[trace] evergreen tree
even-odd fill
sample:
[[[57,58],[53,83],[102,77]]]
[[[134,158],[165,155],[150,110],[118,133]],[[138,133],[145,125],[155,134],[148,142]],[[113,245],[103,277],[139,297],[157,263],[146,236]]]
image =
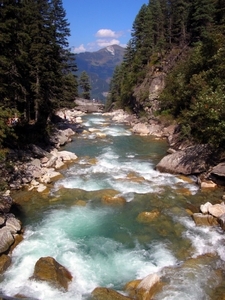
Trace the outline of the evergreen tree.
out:
[[[79,81],[79,87],[81,88],[82,92],[81,97],[85,99],[90,99],[90,95],[91,87],[88,74],[84,71],[83,71],[80,76]]]
[[[207,33],[208,29],[212,26],[214,22],[215,8],[214,2],[211,0],[193,0],[192,2],[192,6],[190,14],[190,22],[191,22],[190,26],[192,35],[192,39],[195,41],[202,39]]]
[[[2,109],[9,112],[7,117],[19,116],[27,122],[31,120],[41,123],[45,128],[47,119],[57,107],[65,105],[68,101],[72,102],[77,95],[77,79],[74,73],[76,70],[75,57],[69,52],[67,38],[69,34],[69,25],[65,17],[65,12],[63,8],[61,0],[1,0],[0,5],[0,104]]]

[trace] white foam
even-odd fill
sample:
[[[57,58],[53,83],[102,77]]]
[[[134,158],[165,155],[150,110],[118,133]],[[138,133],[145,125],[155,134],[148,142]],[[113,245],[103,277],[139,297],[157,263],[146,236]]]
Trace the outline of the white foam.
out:
[[[7,295],[14,295],[18,293],[24,294],[27,296],[45,300],[66,299],[86,299],[85,295],[91,292],[96,286],[110,286],[117,289],[127,282],[133,279],[142,277],[152,272],[156,272],[166,265],[175,263],[175,259],[162,243],[159,245],[149,245],[149,249],[144,249],[137,243],[136,247],[130,248],[111,238],[106,237],[102,234],[105,230],[105,221],[115,212],[110,208],[106,208],[95,210],[85,207],[74,207],[68,210],[54,210],[45,215],[45,219],[42,223],[29,228],[25,234],[25,240],[20,243],[13,253],[12,258],[14,263],[12,267],[6,271],[4,280],[0,283],[0,287]],[[73,277],[67,293],[63,293],[45,283],[29,279],[32,275],[35,263],[41,257],[52,256],[69,270]]]
[[[190,218],[182,217],[183,218],[179,218],[179,222],[183,224],[186,228],[186,231],[183,233],[184,237],[190,239],[191,242],[195,250],[192,257],[196,257],[203,254],[212,253],[217,253],[224,262],[225,260],[224,248],[225,242],[225,237],[223,233],[219,229],[215,227],[205,226],[196,226],[194,221]]]

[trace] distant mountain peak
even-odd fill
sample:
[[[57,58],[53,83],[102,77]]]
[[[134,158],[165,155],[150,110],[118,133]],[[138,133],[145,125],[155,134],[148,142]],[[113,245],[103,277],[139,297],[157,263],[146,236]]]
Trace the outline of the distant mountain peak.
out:
[[[78,77],[84,71],[88,74],[92,88],[91,93],[91,98],[97,99],[105,101],[109,88],[109,84],[116,66],[122,63],[125,50],[126,49],[118,45],[114,44],[106,47],[94,52],[86,52],[80,53],[76,55],[76,62],[78,69]]]
[[[113,46],[107,46],[105,49],[113,55],[115,55],[115,50]]]

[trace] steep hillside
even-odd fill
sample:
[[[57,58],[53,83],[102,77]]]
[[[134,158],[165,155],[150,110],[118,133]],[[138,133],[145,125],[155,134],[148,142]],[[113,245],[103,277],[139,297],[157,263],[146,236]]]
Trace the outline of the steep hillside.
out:
[[[76,62],[78,69],[77,75],[79,76],[83,70],[88,74],[92,88],[91,94],[91,98],[98,99],[104,102],[106,98],[109,88],[109,84],[113,74],[115,67],[121,63],[123,59],[125,49],[117,45],[112,45],[99,50],[95,52],[88,52],[80,53],[76,55]]]

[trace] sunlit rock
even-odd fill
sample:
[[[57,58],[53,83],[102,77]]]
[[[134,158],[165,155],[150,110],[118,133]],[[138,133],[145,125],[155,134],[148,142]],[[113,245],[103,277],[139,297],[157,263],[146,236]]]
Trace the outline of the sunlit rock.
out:
[[[39,184],[37,188],[37,192],[41,193],[47,189],[47,187],[43,184]]]
[[[139,300],[145,300],[152,299],[152,298],[156,292],[157,293],[162,287],[162,283],[160,281],[160,277],[156,274],[150,274],[143,279],[141,280],[135,280],[127,284],[125,288],[126,290],[132,298]]]
[[[129,282],[126,284],[124,289],[128,294],[131,297],[135,299],[136,299],[137,289],[137,287],[141,281],[141,279],[136,279],[138,280],[133,280]]]
[[[192,216],[192,217],[194,221],[197,226],[213,226],[218,225],[217,219],[213,217],[213,216],[209,214],[195,213]]]
[[[10,232],[14,234],[21,231],[21,221],[17,219],[14,217],[8,217],[6,221],[5,226]]]
[[[97,300],[130,300],[133,298],[130,298],[121,294],[114,290],[109,288],[101,287],[96,287],[91,294],[92,298],[90,299]]]
[[[141,223],[147,223],[151,222],[156,218],[159,216],[160,212],[157,210],[153,210],[149,212],[146,212],[148,211],[142,212],[140,213],[137,218],[137,221]]]
[[[209,202],[206,203],[201,205],[200,207],[200,211],[204,214],[208,214],[209,210],[209,207],[213,205]]]
[[[58,154],[59,157],[62,158],[63,161],[73,161],[77,159],[77,156],[72,152],[67,151],[63,150],[65,151],[59,151]]]
[[[55,178],[59,176],[61,176],[61,174],[53,168],[46,168],[46,169],[42,171],[44,171],[44,175],[40,178],[40,182],[45,183],[51,183],[53,178]],[[32,185],[36,185],[38,184],[34,184],[31,182]]]
[[[149,134],[149,130],[148,126],[142,123],[137,123],[139,124],[135,124],[132,129],[132,132],[138,134],[143,135],[147,135]]]
[[[63,288],[68,291],[68,286],[72,279],[72,276],[70,272],[63,266],[57,262],[54,258],[50,257],[42,257],[36,262],[32,279],[43,281],[45,281],[57,287],[58,288]]]
[[[57,160],[58,159],[56,155],[52,155],[46,164],[44,165],[46,168],[50,168],[54,167],[55,164]]]
[[[222,204],[216,204],[211,206],[210,205],[208,210],[209,212],[209,213],[215,217],[217,217],[217,218],[221,216],[225,213],[225,207],[224,203]]]
[[[64,166],[64,162],[63,162],[62,158],[58,158],[55,163],[55,167],[54,165],[55,169],[59,169],[63,167]]]
[[[212,189],[217,187],[217,184],[214,182],[209,180],[205,180],[201,182],[201,189]]]

